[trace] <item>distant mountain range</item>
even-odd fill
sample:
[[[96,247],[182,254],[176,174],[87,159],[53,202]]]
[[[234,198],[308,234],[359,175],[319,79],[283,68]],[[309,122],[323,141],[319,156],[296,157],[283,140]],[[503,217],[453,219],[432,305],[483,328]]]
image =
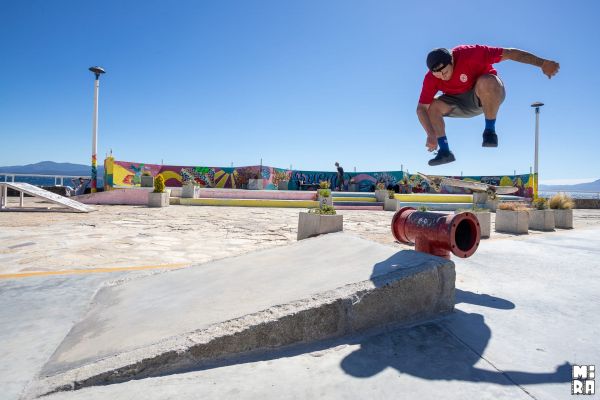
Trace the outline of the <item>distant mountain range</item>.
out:
[[[546,191],[587,191],[600,192],[600,179],[591,182],[569,185],[545,185],[539,184],[539,190]]]
[[[79,176],[91,176],[91,166],[71,163],[58,163],[50,161],[44,161],[38,163],[19,166],[10,166],[0,167],[0,174],[4,173],[25,174],[54,175]],[[104,168],[100,165],[98,168],[98,177],[102,177],[104,173]]]

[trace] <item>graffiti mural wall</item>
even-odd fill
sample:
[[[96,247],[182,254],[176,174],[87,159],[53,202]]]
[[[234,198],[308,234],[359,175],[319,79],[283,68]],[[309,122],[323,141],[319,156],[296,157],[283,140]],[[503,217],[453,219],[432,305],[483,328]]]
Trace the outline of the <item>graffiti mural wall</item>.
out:
[[[328,181],[333,189],[340,185],[335,171],[307,171],[283,169],[261,165],[228,168],[224,167],[186,166],[159,165],[125,161],[117,161],[110,157],[105,160],[105,176],[106,190],[117,187],[131,187],[140,186],[142,174],[162,175],[167,187],[180,187],[185,182],[190,181],[202,187],[219,188],[246,189],[251,180],[261,180],[263,189],[279,189],[299,190],[317,184],[321,181]],[[381,172],[360,172],[344,173],[344,179],[343,190],[348,191],[367,192],[374,191],[376,183],[382,182],[388,187],[397,189],[396,185],[401,186],[419,187],[426,191],[429,189],[427,183],[418,176],[399,171],[385,171]],[[517,195],[531,197],[533,192],[533,177],[528,174],[509,176],[449,176],[454,178],[477,182],[483,182],[495,185],[520,187]],[[470,193],[466,189],[443,186],[441,193]]]

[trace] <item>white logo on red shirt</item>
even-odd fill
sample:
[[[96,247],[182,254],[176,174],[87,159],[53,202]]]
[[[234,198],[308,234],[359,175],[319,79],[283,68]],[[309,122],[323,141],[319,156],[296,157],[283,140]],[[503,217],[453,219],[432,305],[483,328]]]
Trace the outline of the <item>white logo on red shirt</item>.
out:
[[[464,83],[467,82],[468,78],[466,74],[461,74],[460,77],[460,81]]]

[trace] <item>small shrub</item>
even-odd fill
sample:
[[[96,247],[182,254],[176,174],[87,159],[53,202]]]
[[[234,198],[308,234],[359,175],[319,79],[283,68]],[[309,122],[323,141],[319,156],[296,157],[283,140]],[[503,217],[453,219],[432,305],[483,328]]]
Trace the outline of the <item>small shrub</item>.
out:
[[[544,198],[538,197],[532,201],[532,205],[535,209],[540,210],[544,210],[548,208],[548,203],[546,199]]]
[[[571,209],[575,206],[573,199],[569,196],[564,193],[558,193],[551,198],[550,197],[549,204],[550,209]]]
[[[498,205],[498,209],[502,210],[513,211],[523,211],[528,209],[528,208],[525,204],[516,202],[503,202],[505,203],[501,203]]]
[[[145,170],[142,172],[142,176],[152,176],[150,172],[150,171]]]
[[[388,190],[388,198],[391,199],[395,199],[395,192],[392,190]]]
[[[380,182],[376,184],[376,189],[379,190],[385,190],[386,188],[385,183],[381,182]]]
[[[330,182],[328,181],[320,181],[319,184],[320,189],[330,189]]]
[[[336,215],[335,207],[327,205],[325,205],[321,208],[313,208],[309,210],[309,213],[325,215]]]
[[[159,174],[155,179],[154,182],[154,193],[163,193],[165,188],[165,183],[164,178],[163,176]]]
[[[329,189],[318,189],[317,194],[318,192],[318,196],[324,197],[326,198],[330,196],[331,194],[331,190]]]
[[[422,205],[417,207],[417,210],[421,212],[425,212],[428,211],[428,207],[424,205]]]

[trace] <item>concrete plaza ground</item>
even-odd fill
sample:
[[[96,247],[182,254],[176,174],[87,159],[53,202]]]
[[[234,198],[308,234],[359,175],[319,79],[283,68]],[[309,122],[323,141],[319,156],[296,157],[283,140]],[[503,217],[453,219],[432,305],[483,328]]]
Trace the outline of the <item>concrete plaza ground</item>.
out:
[[[570,363],[599,365],[600,303],[600,210],[575,210],[575,229],[518,236],[492,233],[471,259],[453,259],[456,265],[456,310],[452,315],[421,325],[371,333],[277,351],[210,368],[51,395],[48,399],[213,398],[452,398],[518,398],[555,399],[570,398]],[[298,209],[282,209],[174,206],[163,209],[121,206],[98,206],[98,212],[83,214],[63,212],[0,212],[0,293],[0,373],[1,399],[19,399],[73,326],[84,315],[96,290],[107,281],[125,280],[248,253],[258,249],[282,247],[295,241]],[[395,243],[390,231],[391,212],[343,211],[345,232],[401,250],[412,248]],[[55,272],[63,270],[86,270],[85,275],[67,271],[62,275],[26,276],[31,272]]]

